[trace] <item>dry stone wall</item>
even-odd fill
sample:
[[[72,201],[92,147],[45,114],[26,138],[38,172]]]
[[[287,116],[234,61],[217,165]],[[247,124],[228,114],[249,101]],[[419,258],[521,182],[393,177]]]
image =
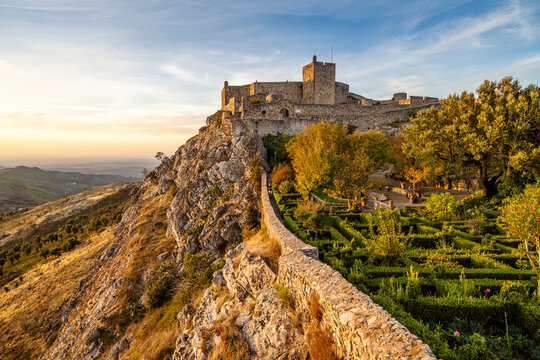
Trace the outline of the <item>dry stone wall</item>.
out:
[[[288,289],[297,311],[307,314],[314,295],[318,299],[322,312],[321,326],[334,341],[336,355],[341,359],[436,359],[429,347],[410,332],[387,312],[343,278],[340,274],[318,260],[317,249],[305,244],[284,227],[276,213],[270,199],[267,173],[262,174],[262,206],[263,218],[269,235],[280,243],[283,255],[279,259],[277,282]]]

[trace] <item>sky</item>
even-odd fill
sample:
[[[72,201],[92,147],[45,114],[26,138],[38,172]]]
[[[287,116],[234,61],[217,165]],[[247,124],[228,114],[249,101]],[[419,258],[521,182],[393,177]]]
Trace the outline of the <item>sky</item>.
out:
[[[496,80],[511,74],[524,85],[540,81],[540,1],[505,1],[428,0],[406,1],[326,1],[186,0],[0,0],[0,164],[73,159],[149,159],[159,150],[170,155],[205,124],[205,118],[220,107],[220,91],[226,79],[232,85],[263,81],[301,80],[301,67],[310,62],[314,54],[322,61],[336,62],[336,80],[350,84],[351,91],[370,98],[385,99],[398,92],[443,98],[465,90],[474,91],[484,79]]]

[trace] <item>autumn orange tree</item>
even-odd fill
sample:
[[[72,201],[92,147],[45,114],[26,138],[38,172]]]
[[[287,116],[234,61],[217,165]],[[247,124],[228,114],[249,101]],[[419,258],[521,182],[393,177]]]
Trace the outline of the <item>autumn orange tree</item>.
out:
[[[412,125],[404,130],[404,153],[415,160],[424,169],[426,176],[437,177],[447,184],[470,177],[470,171],[475,170],[484,196],[494,196],[502,183],[507,188],[535,181],[540,175],[540,111],[539,87],[531,85],[523,89],[518,81],[509,76],[497,82],[486,81],[478,88],[476,93],[464,92],[460,95],[453,94],[441,102],[441,109],[433,108],[419,112],[416,118],[411,120]]]

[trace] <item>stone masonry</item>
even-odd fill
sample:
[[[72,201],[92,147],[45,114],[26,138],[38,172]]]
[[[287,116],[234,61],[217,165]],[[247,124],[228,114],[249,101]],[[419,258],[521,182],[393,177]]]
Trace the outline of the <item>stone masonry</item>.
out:
[[[226,80],[221,94],[222,102],[221,111],[224,117],[232,119],[239,118],[254,120],[275,121],[302,121],[317,122],[323,120],[350,123],[361,129],[380,128],[381,126],[408,121],[410,111],[440,106],[439,98],[420,96],[409,96],[403,92],[395,93],[391,99],[385,100],[375,100],[349,91],[349,85],[335,81],[336,63],[319,62],[314,55],[312,62],[304,66],[302,70],[302,81],[268,82],[255,82],[250,84],[237,86],[229,85]],[[278,129],[284,126],[275,124]]]
[[[335,343],[336,356],[341,359],[436,359],[430,348],[409,331],[366,295],[358,290],[337,272],[317,259],[317,249],[304,243],[293,235],[280,221],[271,203],[268,185],[268,174],[262,173],[262,206],[263,220],[269,235],[278,241],[282,249],[282,255],[279,260],[279,267],[277,281],[280,285],[286,287],[293,299],[295,307],[299,312],[309,313],[310,300],[314,295],[318,298],[322,311],[321,324]]]

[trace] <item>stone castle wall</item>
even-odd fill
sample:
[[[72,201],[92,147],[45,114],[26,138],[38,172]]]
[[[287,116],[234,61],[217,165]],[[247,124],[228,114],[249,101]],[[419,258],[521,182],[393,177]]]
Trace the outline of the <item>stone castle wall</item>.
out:
[[[250,95],[264,94],[263,98],[266,98],[266,94],[270,94],[275,95],[282,98],[290,99],[290,101],[300,103],[302,100],[302,82],[255,82],[250,85]]]
[[[280,243],[282,254],[279,260],[277,282],[287,288],[292,298],[296,311],[308,315],[313,296],[318,299],[322,312],[321,327],[334,340],[336,356],[341,359],[436,359],[429,347],[393,318],[382,308],[348,282],[337,272],[317,259],[317,249],[304,243],[284,227],[275,211],[271,201],[268,189],[268,175],[263,172],[261,193],[263,220],[269,235]]]
[[[304,106],[284,101],[274,103],[253,104],[244,109],[243,118],[260,136],[270,134],[275,135],[279,133],[284,134],[296,135],[304,131],[306,127],[324,120],[340,123],[354,124],[361,131],[390,128],[392,123],[406,121],[410,118],[408,113],[413,107],[388,106],[385,111],[376,106],[369,108],[365,112],[353,111],[360,105],[350,104],[344,104],[331,106],[325,105],[314,105]],[[417,111],[434,106],[439,106],[437,102],[427,105],[416,106]],[[283,118],[283,110],[287,110],[289,117]],[[336,113],[332,112],[334,108],[340,109]]]

